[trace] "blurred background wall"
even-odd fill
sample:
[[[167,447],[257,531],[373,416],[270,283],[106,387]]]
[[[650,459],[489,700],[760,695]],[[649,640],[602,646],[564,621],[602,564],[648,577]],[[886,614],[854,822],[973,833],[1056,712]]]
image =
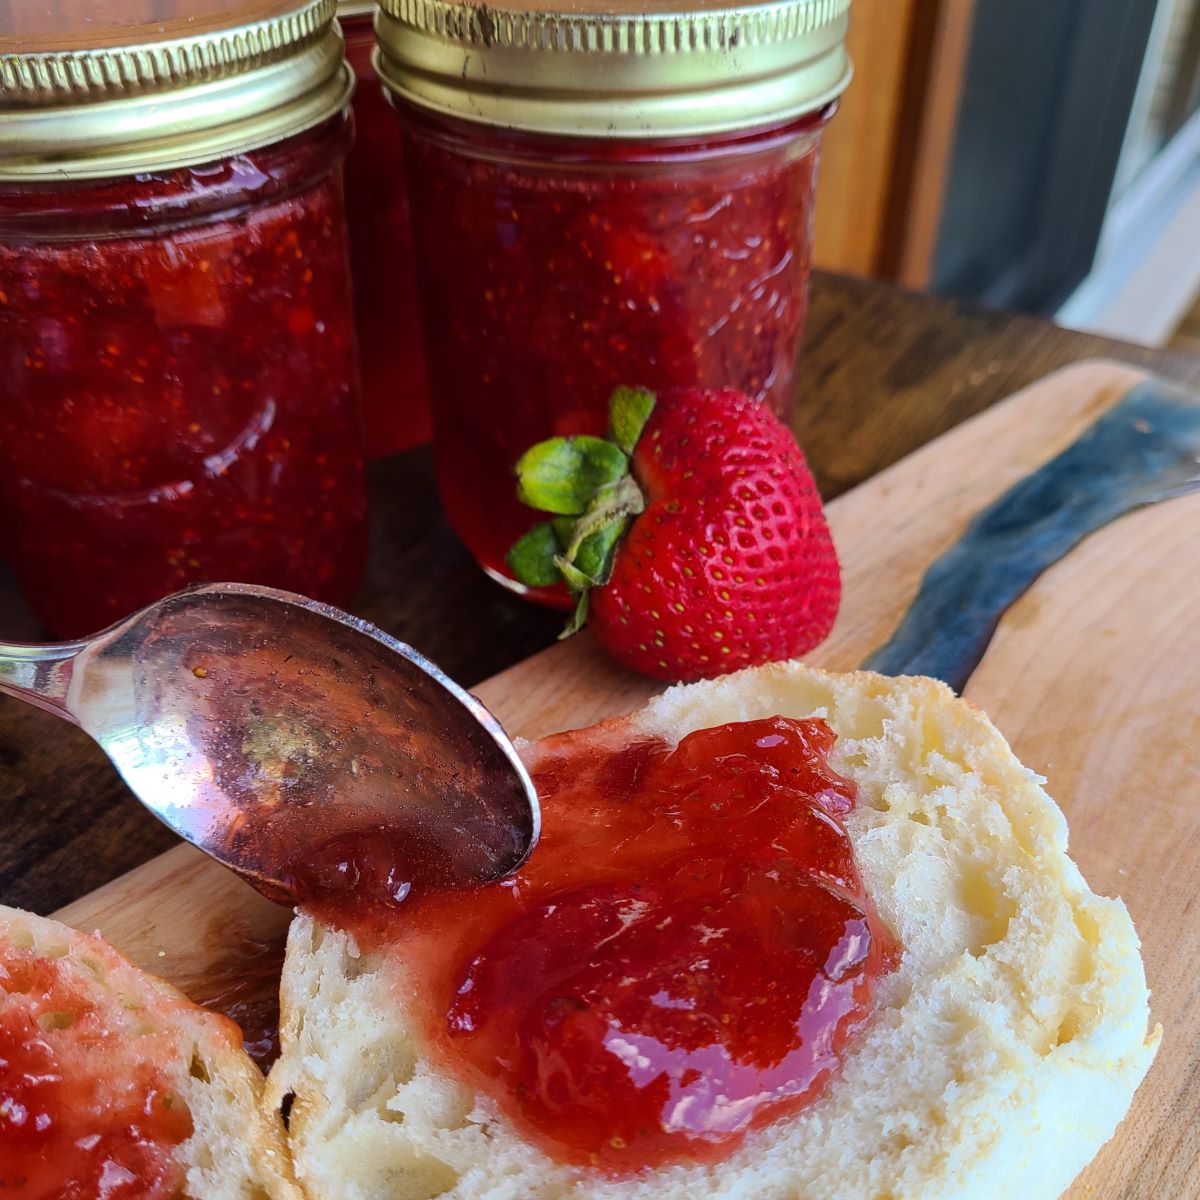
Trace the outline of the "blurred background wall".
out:
[[[1063,323],[1157,345],[1200,335],[1200,0],[855,0],[850,41],[857,77],[828,136],[816,223],[816,261],[828,269],[892,280],[992,305],[1057,317]]]

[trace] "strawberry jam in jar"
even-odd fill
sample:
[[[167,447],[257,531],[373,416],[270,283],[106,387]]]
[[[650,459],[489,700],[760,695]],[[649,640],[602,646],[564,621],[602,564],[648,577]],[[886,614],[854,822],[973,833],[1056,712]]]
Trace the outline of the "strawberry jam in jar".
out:
[[[361,0],[340,0],[337,17],[344,33],[347,58],[358,80],[354,97],[355,141],[345,166],[346,218],[349,236],[363,397],[363,414],[368,456],[375,460],[429,441],[431,430],[413,258],[413,241],[399,130],[372,66],[374,3]]]
[[[353,85],[330,0],[258,0],[229,11],[192,4],[177,18],[145,24],[115,5],[107,25],[103,3],[93,24],[62,22],[59,10],[29,14],[9,46],[20,67],[0,102],[0,470],[0,544],[34,609],[52,631],[68,637],[101,628],[163,595],[204,579],[265,583],[345,604],[357,586],[365,555],[365,497],[355,341],[340,173],[353,134],[348,105]],[[87,73],[70,67],[83,58],[93,62]]]
[[[488,9],[442,0],[384,0],[377,28],[379,74],[392,96],[404,130],[440,488],[451,520],[488,572],[515,589],[504,554],[536,519],[516,498],[512,466],[529,445],[555,435],[604,433],[607,399],[616,385],[734,387],[788,415],[807,308],[813,192],[821,132],[850,73],[843,45],[849,0],[777,0],[750,8],[666,4],[649,16],[624,3],[537,8],[516,0]]]

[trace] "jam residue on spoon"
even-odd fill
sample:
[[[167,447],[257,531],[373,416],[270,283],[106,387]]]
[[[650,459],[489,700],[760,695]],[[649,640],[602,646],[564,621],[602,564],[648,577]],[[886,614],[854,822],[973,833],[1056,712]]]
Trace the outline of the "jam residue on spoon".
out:
[[[856,787],[827,764],[836,737],[824,721],[776,717],[697,731],[674,745],[657,737],[617,744],[614,734],[581,731],[540,742],[531,767],[543,810],[543,839],[514,877],[481,890],[412,889],[401,909],[380,903],[381,889],[332,889],[308,903],[323,919],[352,930],[360,943],[395,956],[402,985],[444,1067],[491,1098],[526,1138],[557,1159],[619,1175],[671,1162],[721,1159],[750,1131],[810,1103],[836,1074],[845,1048],[871,1015],[875,983],[897,962],[898,948],[867,897],[843,818],[855,807]],[[390,867],[371,863],[362,873],[390,890]]]

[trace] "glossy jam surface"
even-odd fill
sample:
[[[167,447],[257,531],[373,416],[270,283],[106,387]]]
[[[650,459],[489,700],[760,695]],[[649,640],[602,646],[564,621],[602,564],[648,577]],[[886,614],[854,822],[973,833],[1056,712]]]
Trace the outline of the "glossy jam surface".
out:
[[[0,542],[38,615],[60,636],[90,632],[171,591],[203,579],[258,582],[345,604],[357,585],[365,553],[365,498],[353,326],[339,166],[350,128],[341,119],[286,143],[203,167],[135,179],[64,185],[0,185]]]
[[[167,1049],[158,1033],[133,1038],[123,1023],[118,1026],[64,965],[68,959],[32,959],[0,941],[0,1195],[7,1200],[171,1200],[181,1194],[184,1173],[174,1150],[192,1134],[192,1117],[148,1048]]]
[[[871,1014],[874,984],[894,963],[895,948],[866,895],[843,819],[855,804],[855,787],[827,765],[835,737],[823,721],[773,718],[699,731],[673,746],[657,739],[607,746],[587,732],[549,740],[532,766],[543,808],[543,840],[516,877],[479,892],[417,892],[390,918],[374,903],[321,915],[351,925],[366,943],[391,944],[403,965],[406,991],[424,999],[430,1040],[448,1068],[491,1096],[526,1137],[558,1159],[621,1175],[664,1163],[722,1158],[749,1131],[809,1103],[837,1071],[842,1050]]]
[[[452,522],[485,567],[504,574],[504,553],[536,518],[516,501],[511,468],[525,448],[554,434],[603,433],[613,386],[735,386],[786,414],[793,399],[796,363],[807,307],[814,172],[823,113],[782,128],[696,145],[518,137],[481,126],[441,123],[405,110],[406,146],[433,409],[439,482]]]
[[[429,441],[431,429],[413,257],[413,239],[399,128],[370,63],[374,37],[370,13],[341,18],[348,58],[359,80],[353,103],[356,128],[355,142],[345,166],[346,216],[349,235],[362,384],[367,453],[370,458],[381,458]]]

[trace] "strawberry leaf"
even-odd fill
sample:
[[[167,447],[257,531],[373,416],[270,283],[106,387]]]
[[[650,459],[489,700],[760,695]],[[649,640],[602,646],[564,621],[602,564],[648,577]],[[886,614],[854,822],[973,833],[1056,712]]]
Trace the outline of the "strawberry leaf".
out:
[[[510,551],[506,560],[516,578],[530,587],[548,587],[563,582],[578,600],[563,637],[578,631],[587,620],[589,588],[609,583],[619,545],[633,518],[644,510],[646,499],[631,473],[628,455],[616,442],[589,436],[551,438],[530,448],[517,463],[518,496],[526,505],[557,515],[525,534]],[[609,405],[614,436],[632,451],[654,406],[654,396],[643,389],[617,388]]]
[[[629,523],[629,516],[620,516],[582,539],[572,559],[574,566],[590,579],[592,585],[597,586],[607,583],[611,577],[616,547]]]
[[[589,592],[585,590],[580,593],[573,612],[566,625],[559,635],[559,640],[563,640],[579,632],[586,623],[589,605]]]
[[[529,587],[549,587],[562,582],[562,575],[555,561],[562,549],[551,523],[547,522],[533,528],[514,544],[506,556],[506,562],[516,578]]]
[[[561,550],[567,550],[570,546],[575,532],[576,518],[571,516],[559,516],[554,518],[549,522],[555,533]]]
[[[615,483],[628,473],[628,459],[619,447],[604,439],[590,436],[552,438],[531,447],[517,463],[518,497],[522,502],[538,510],[561,515],[578,515],[584,513],[600,489]]]
[[[627,455],[631,455],[655,406],[656,400],[653,393],[645,389],[622,386],[615,389],[610,399],[610,436]]]
[[[558,556],[555,561],[557,567],[569,589],[574,592],[586,592],[592,583],[591,579],[566,558]]]

